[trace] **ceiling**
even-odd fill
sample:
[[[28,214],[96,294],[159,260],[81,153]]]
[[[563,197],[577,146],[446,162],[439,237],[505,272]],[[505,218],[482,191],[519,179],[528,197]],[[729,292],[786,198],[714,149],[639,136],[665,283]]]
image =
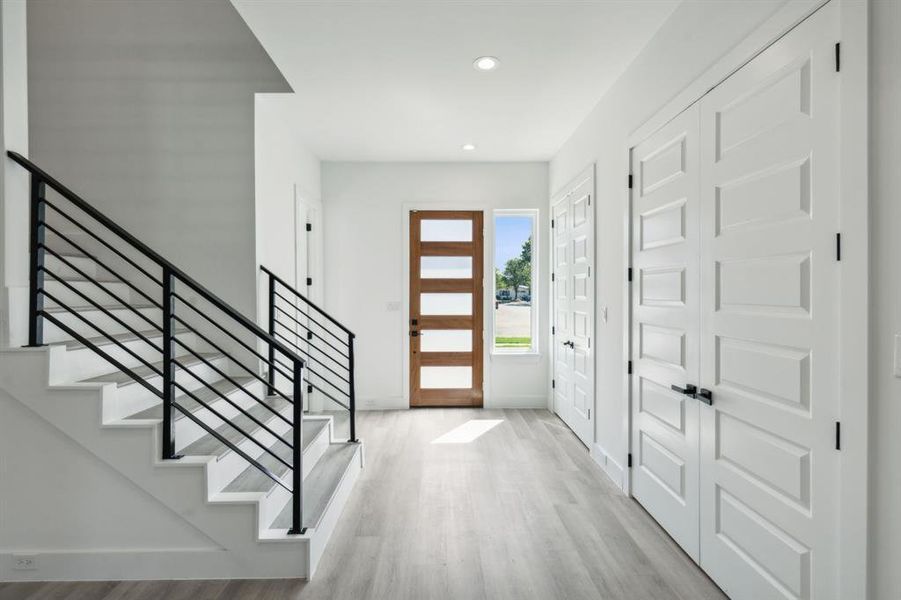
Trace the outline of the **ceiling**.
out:
[[[322,160],[397,161],[542,161],[550,159],[673,11],[680,0],[510,1],[371,0],[319,2],[299,0],[231,0],[296,92],[297,126],[306,146]],[[497,56],[502,64],[493,72],[478,72],[472,66],[474,58],[485,55]],[[476,144],[476,151],[462,151],[462,144]]]

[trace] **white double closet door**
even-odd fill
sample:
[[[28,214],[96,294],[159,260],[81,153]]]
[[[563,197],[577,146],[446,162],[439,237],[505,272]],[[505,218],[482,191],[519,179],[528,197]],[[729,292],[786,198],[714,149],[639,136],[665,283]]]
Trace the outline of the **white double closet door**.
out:
[[[834,431],[838,419],[839,265],[836,254],[836,234],[839,230],[839,81],[833,59],[839,28],[837,6],[825,6],[632,151],[632,257],[635,276],[632,288],[632,494],[725,592],[735,599],[837,598],[839,464]]]

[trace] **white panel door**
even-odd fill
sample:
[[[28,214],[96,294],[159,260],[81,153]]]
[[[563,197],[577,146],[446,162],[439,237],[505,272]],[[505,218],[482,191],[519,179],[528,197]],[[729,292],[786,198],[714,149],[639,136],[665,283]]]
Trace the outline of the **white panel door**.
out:
[[[633,451],[632,494],[684,549],[694,560],[698,560],[699,541],[698,468],[698,401],[674,388],[686,389],[699,381],[699,288],[698,107],[693,105],[632,151],[632,242],[633,270],[632,305],[632,447]]]
[[[552,206],[553,269],[554,325],[554,410],[586,445],[590,445],[594,439],[592,415],[594,403],[594,353],[592,347],[594,316],[594,287],[591,275],[594,258],[594,231],[592,199],[594,192],[594,178],[592,169],[587,171],[566,189]]]
[[[834,68],[834,43],[839,39],[838,6],[828,4],[701,99],[701,298],[701,387],[712,391],[712,405],[701,408],[701,565],[734,600],[837,598],[839,463],[835,443],[835,423],[838,416],[839,264],[836,260],[836,233],[839,229],[839,75]]]

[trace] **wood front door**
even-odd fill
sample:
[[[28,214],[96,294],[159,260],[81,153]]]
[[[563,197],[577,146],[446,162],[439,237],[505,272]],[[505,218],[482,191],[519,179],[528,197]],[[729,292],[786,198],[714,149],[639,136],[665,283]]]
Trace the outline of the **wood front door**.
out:
[[[410,215],[410,312],[408,324],[410,339],[410,403],[412,407],[433,406],[483,406],[483,213],[479,211],[412,211]]]

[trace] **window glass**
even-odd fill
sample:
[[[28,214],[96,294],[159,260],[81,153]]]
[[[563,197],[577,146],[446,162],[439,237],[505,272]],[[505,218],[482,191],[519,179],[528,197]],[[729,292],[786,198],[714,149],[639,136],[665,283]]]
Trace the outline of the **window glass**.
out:
[[[524,213],[520,214],[496,213],[494,220],[494,260],[495,278],[494,348],[496,352],[529,352],[535,349],[533,326],[534,301],[532,296],[533,288],[534,259],[532,251],[535,227],[535,213]]]

